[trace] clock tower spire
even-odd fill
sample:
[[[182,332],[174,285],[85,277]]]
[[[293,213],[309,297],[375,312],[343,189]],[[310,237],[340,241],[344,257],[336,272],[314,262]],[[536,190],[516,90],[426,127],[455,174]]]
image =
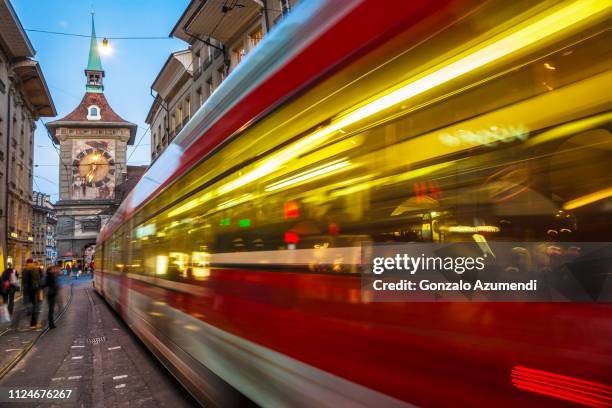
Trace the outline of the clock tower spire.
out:
[[[101,61],[95,30],[94,14],[92,11],[90,46],[88,62],[85,73],[87,79],[86,88],[87,92],[101,93],[104,89],[103,84],[104,72]]]
[[[62,118],[45,124],[55,143],[60,146],[59,187],[59,199],[55,206],[58,215],[57,236],[56,240],[60,259],[73,261],[90,255],[98,233],[119,203],[121,196],[115,192],[116,188],[126,180],[127,168],[127,146],[133,145],[137,129],[137,125],[124,119],[113,110],[105,96],[103,84],[104,72],[101,61],[92,12],[90,46],[87,65],[85,69],[86,81],[86,90],[80,103],[72,111]]]

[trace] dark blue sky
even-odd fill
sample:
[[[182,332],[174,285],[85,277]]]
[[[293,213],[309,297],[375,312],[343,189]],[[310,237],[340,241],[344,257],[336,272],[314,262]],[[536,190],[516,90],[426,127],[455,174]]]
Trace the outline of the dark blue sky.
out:
[[[96,31],[99,41],[104,37],[149,36],[167,36],[188,4],[189,0],[108,0],[95,2],[71,0],[38,1],[34,0],[10,0],[24,28],[89,35],[92,3],[95,11]],[[145,118],[152,101],[150,86],[170,52],[187,48],[187,44],[177,39],[157,40],[111,40],[112,54],[108,56],[102,55],[102,63],[105,70],[105,94],[114,110],[125,119],[138,124],[137,142],[146,130]],[[89,38],[74,37],[28,32],[29,37],[36,51],[36,58],[40,63],[58,112],[58,119],[73,110],[80,101],[85,91],[85,77],[83,71],[88,61]],[[58,195],[58,169],[59,159],[40,121],[36,131],[34,165],[34,190],[39,190],[52,194],[52,200],[56,202]],[[150,157],[150,141],[148,133],[129,160],[129,164],[148,164]],[[127,150],[129,156],[135,148],[131,147]],[[42,118],[46,122],[53,118]]]

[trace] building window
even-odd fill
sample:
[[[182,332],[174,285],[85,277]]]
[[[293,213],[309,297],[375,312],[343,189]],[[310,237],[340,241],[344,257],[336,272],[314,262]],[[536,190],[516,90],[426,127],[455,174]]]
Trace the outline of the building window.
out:
[[[209,77],[206,82],[208,90],[208,96],[213,95],[211,94],[215,91],[214,90],[213,84],[212,77]]]
[[[81,225],[81,231],[84,232],[98,232],[100,229],[101,224],[101,220],[97,217],[93,218],[89,218],[83,219],[80,221]]]
[[[225,66],[221,66],[218,70],[219,78],[219,86],[225,79]]]
[[[246,55],[246,50],[243,43],[241,45],[234,49],[233,51],[235,64],[239,64]]]
[[[201,60],[200,51],[199,51],[195,53],[196,61],[196,67],[198,70],[201,69],[202,63],[201,65]]]
[[[197,100],[198,104],[198,108],[200,105],[201,107],[203,103],[203,99],[202,90],[200,86],[196,91]]]
[[[263,31],[261,26],[254,31],[249,35],[250,45],[251,49],[255,48],[262,39],[263,37]]]
[[[100,113],[100,109],[99,107],[95,105],[92,105],[88,107],[88,111],[87,118],[89,120],[100,120],[101,118]]]
[[[181,104],[179,104],[177,110],[178,118],[179,128],[182,128],[183,126],[183,105]]]
[[[89,76],[89,85],[97,86],[101,85],[101,78],[99,74],[90,73]]]
[[[185,115],[186,119],[185,122],[186,123],[190,120],[191,108],[191,103],[190,98],[188,95],[185,101]]]
[[[170,126],[171,132],[174,132],[176,124],[175,112],[174,114],[174,111],[171,115],[170,122]]]
[[[290,7],[289,0],[281,0],[279,1],[282,14],[282,15],[286,15],[290,10]]]

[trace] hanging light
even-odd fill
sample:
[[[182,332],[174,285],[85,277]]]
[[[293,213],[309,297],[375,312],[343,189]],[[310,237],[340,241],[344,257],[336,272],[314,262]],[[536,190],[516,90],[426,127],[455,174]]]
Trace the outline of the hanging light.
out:
[[[103,38],[102,43],[100,49],[100,53],[104,55],[109,55],[112,53],[112,49],[109,43],[109,41],[107,37]]]

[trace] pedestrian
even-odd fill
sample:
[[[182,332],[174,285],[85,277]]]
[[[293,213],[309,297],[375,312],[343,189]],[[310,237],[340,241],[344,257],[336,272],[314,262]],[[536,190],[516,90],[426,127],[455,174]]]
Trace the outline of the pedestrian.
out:
[[[1,278],[2,286],[2,294],[4,303],[7,304],[8,302],[8,308],[9,314],[13,315],[14,305],[14,298],[15,294],[19,289],[19,275],[16,269],[9,263],[7,269],[3,273]]]
[[[46,273],[45,285],[47,292],[46,296],[48,304],[48,319],[49,329],[53,329],[56,327],[54,321],[54,311],[57,297],[60,291],[59,278],[58,276],[60,272],[59,267],[55,266],[51,266],[47,268]]]
[[[79,268],[77,262],[73,262],[72,269],[73,280],[74,279],[78,279],[78,272]]]
[[[31,315],[30,328],[39,328],[42,326],[38,321],[39,306],[40,302],[39,296],[40,288],[40,274],[37,265],[33,259],[29,258],[26,262],[26,266],[23,272],[23,283],[24,303],[29,308],[31,308]]]
[[[45,283],[46,275],[45,275],[43,266],[37,261],[35,261],[38,266],[38,270],[40,278],[40,286],[42,289],[45,285]]]

